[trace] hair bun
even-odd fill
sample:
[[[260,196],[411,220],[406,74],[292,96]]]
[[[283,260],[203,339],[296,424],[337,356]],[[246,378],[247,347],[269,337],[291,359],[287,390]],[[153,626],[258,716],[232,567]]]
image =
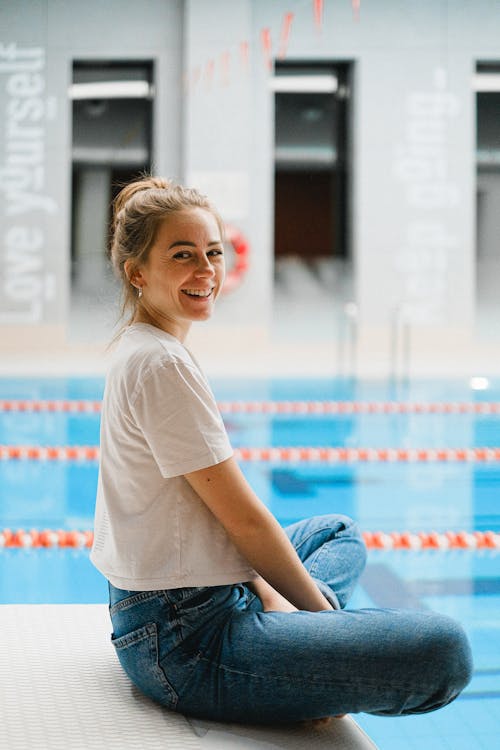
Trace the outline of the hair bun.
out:
[[[124,207],[126,203],[138,193],[148,190],[169,189],[175,184],[171,181],[161,177],[147,175],[124,186],[115,199],[113,203],[113,226],[115,227],[117,222],[118,216]]]

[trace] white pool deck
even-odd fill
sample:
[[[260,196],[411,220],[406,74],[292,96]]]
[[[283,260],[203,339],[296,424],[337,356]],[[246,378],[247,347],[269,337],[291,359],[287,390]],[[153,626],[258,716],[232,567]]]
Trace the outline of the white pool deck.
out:
[[[272,750],[276,748],[319,750],[372,750],[377,748],[350,716],[334,720],[321,728],[287,727],[264,727],[216,723],[188,718],[165,710],[140,694],[122,671],[110,640],[111,628],[106,605],[0,605],[0,682],[1,746],[14,750],[161,750],[260,750]]]

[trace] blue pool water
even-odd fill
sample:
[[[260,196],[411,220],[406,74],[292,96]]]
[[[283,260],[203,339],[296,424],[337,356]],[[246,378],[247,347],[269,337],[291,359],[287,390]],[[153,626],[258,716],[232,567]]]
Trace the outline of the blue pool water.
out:
[[[410,551],[370,551],[368,567],[351,606],[382,606],[427,607],[452,615],[464,624],[473,645],[475,672],[472,683],[456,703],[432,715],[402,719],[384,719],[362,715],[357,719],[383,750],[410,748],[469,750],[498,747],[500,739],[500,552],[464,550],[408,552]],[[500,463],[361,464],[278,463],[250,462],[241,465],[253,487],[284,525],[309,515],[340,511],[356,518],[364,530],[457,531],[500,531]],[[303,446],[437,448],[500,447],[500,415],[412,414],[308,415],[225,414],[224,419],[234,447]],[[0,529],[38,528],[91,529],[97,472],[96,462],[0,460]],[[466,381],[417,381],[403,386],[384,382],[363,382],[347,380],[261,380],[213,381],[216,397],[221,401],[317,400],[443,402],[500,401],[500,382],[493,382],[488,390],[473,392]],[[106,601],[106,583],[92,567],[85,550],[41,549],[0,549],[0,603],[90,603]],[[0,445],[97,445],[99,436],[99,414],[0,412]],[[77,399],[100,400],[104,384],[100,378],[0,379],[0,399]]]

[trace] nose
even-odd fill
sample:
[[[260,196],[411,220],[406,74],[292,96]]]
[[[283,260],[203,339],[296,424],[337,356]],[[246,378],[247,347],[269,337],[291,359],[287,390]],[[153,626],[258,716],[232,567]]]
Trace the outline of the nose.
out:
[[[199,258],[195,272],[196,277],[210,277],[214,275],[215,271],[210,258],[206,255],[204,255],[199,257]]]

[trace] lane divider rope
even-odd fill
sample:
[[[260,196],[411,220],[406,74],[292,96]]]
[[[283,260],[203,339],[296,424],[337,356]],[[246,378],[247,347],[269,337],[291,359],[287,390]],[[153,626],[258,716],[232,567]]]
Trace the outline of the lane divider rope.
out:
[[[431,403],[417,402],[366,402],[344,401],[222,401],[217,404],[221,412],[227,414],[316,414],[449,414],[500,414],[500,402],[435,402]],[[0,412],[34,412],[97,413],[101,412],[101,401],[93,400],[0,400]]]
[[[500,414],[500,402],[446,402],[424,403],[398,402],[366,402],[344,401],[301,401],[229,402],[225,401],[217,403],[222,413],[260,413],[285,414],[419,414]]]
[[[492,463],[500,461],[500,447],[452,448],[421,449],[417,448],[380,448],[304,447],[242,447],[234,449],[235,459],[244,462],[296,463],[308,462],[313,463],[341,464],[358,462],[367,463],[431,463],[448,462],[471,463]],[[48,446],[0,445],[0,461],[17,460],[94,462],[99,460],[99,446]]]
[[[429,532],[383,532],[379,531],[373,532],[367,531],[362,533],[367,549],[394,550],[409,550],[413,551],[424,550],[438,550],[443,551],[455,549],[465,549],[469,550],[482,549],[491,549],[500,550],[500,534],[492,531],[482,532],[478,531],[470,532],[465,531]]]
[[[419,463],[442,462],[462,462],[467,463],[500,461],[500,447],[441,449],[359,448],[309,447],[277,447],[275,448],[240,448],[235,450],[235,457],[241,461],[260,461],[277,463],[300,462],[315,462],[332,464],[361,462],[376,463]]]
[[[63,548],[91,548],[94,536],[91,530],[80,531],[76,530],[47,529],[41,530],[32,529],[28,531],[21,529],[16,530],[4,529],[0,531],[0,548],[52,548],[56,547]]]
[[[362,535],[368,549],[385,551],[396,550],[405,550],[409,551],[430,550],[446,551],[451,550],[500,550],[500,533],[489,531],[482,531],[413,532],[405,531],[401,532],[365,531]],[[93,531],[51,529],[37,530],[20,530],[0,529],[0,548],[90,548],[93,543]]]
[[[21,460],[44,461],[75,461],[86,462],[97,461],[99,458],[99,446],[40,446],[18,445],[10,446],[0,445],[0,460]]]
[[[0,412],[47,412],[52,413],[56,412],[83,413],[97,413],[101,411],[101,401],[79,400],[0,400]]]

